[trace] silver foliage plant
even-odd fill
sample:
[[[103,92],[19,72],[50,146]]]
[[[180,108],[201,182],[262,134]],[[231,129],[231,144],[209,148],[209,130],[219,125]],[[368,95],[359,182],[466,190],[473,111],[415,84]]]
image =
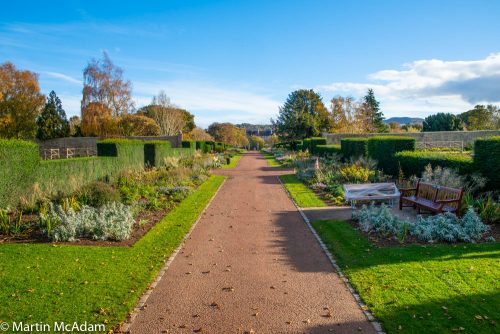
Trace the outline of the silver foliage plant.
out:
[[[80,211],[76,212],[70,208],[65,211],[61,206],[50,203],[48,211],[41,219],[52,222],[53,227],[49,230],[45,230],[49,238],[55,241],[73,241],[79,238],[90,238],[96,240],[112,240],[119,241],[129,239],[132,231],[132,227],[135,222],[132,213],[131,208],[121,203],[113,202],[105,205],[99,208],[95,208],[88,206],[82,206]]]
[[[482,238],[485,232],[489,231],[489,226],[484,224],[472,208],[469,208],[465,215],[461,219],[451,213],[445,213],[427,217],[419,216],[415,222],[402,219],[394,215],[386,205],[382,204],[380,207],[363,205],[361,209],[353,213],[353,219],[357,221],[361,230],[365,232],[372,233],[383,236],[395,236],[400,240],[404,240],[407,234],[414,236],[420,241],[429,242],[445,241],[446,242],[470,242],[474,243]],[[487,241],[495,241],[490,236]]]

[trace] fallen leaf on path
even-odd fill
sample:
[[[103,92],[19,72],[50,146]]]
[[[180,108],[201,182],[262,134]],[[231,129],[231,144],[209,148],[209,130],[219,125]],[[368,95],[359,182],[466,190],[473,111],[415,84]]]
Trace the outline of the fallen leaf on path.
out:
[[[311,323],[311,320],[309,319],[304,320],[302,321],[307,324]]]

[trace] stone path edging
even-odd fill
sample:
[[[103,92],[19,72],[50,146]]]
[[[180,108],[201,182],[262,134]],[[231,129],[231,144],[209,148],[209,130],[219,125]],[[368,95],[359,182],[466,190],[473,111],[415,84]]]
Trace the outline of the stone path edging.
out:
[[[366,317],[372,325],[375,330],[378,334],[386,334],[383,330],[381,325],[369,310],[366,304],[362,300],[358,293],[355,290],[350,283],[348,279],[344,274],[331,253],[327,247],[319,236],[307,217],[304,213],[302,209],[295,201],[288,190],[284,185],[279,176],[276,176],[279,182],[299,212],[308,227],[320,245],[323,251],[327,256],[333,267],[350,292],[353,296]]]
[[[129,333],[130,327],[140,311],[146,307],[146,303],[149,297],[158,283],[162,278],[177,255],[184,245],[186,241],[190,236],[192,232],[198,224],[207,208],[208,208],[226,181],[226,178],[223,181],[200,213],[197,219],[193,224],[190,229],[184,237],[178,247],[174,250],[160,270],[157,276],[153,282],[149,285],[146,291],[140,298],[133,310],[127,317],[126,321],[122,324],[117,332],[120,333]]]

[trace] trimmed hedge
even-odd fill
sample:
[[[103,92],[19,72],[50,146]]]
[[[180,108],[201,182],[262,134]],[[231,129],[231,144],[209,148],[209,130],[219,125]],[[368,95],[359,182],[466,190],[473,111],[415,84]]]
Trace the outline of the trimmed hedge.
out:
[[[205,144],[205,148],[203,152],[205,153],[209,153],[213,151],[214,151],[215,146],[215,142],[213,141],[206,141]]]
[[[304,151],[308,150],[311,154],[311,138],[305,138],[304,140],[303,138],[302,146],[302,150]]]
[[[139,140],[115,139],[109,139],[97,142],[98,157],[90,157],[40,161],[38,145],[30,142],[15,140],[0,140],[0,208],[18,205],[22,202],[30,202],[43,196],[52,196],[58,194],[68,194],[87,184],[98,180],[114,178],[123,170],[142,170],[146,164],[160,166],[165,156],[184,156],[192,154],[193,148],[172,148],[169,141],[150,141],[146,143]]]
[[[220,153],[224,152],[225,150],[224,144],[221,142],[215,142],[214,144],[214,148],[215,152]]]
[[[4,208],[17,205],[19,197],[25,195],[27,189],[31,187],[35,179],[35,175],[39,161],[39,153],[38,146],[34,143],[18,140],[8,140],[0,139],[0,208]]]
[[[338,145],[318,145],[316,146],[317,154],[320,156],[326,156],[334,154],[341,154],[341,146],[337,144]]]
[[[318,137],[314,137],[310,138],[310,152],[313,154],[318,154],[317,150],[317,146],[320,145],[327,145],[327,143],[326,138]]]
[[[500,136],[494,136],[496,137],[483,138],[477,139],[474,144],[474,169],[479,172],[488,179],[486,187],[491,190],[496,190],[500,189],[500,174],[498,170],[500,166]]]
[[[206,142],[204,141],[196,141],[196,149],[199,150],[204,151],[205,149]]]
[[[302,149],[302,140],[293,140],[290,144],[290,149],[294,151],[298,151]]]
[[[413,151],[403,151],[395,154],[398,168],[400,166],[405,176],[408,177],[414,175],[420,177],[426,166],[429,164],[434,168],[438,166],[456,169],[461,174],[470,174],[473,170],[473,159],[468,155],[455,153],[435,152]]]
[[[188,148],[194,150],[196,150],[196,142],[194,141],[189,140],[185,140],[183,141],[182,142],[182,146],[180,147],[184,148]]]
[[[401,136],[376,136],[368,139],[367,150],[368,148],[368,156],[373,159],[377,160],[379,168],[389,175],[398,175],[399,170],[395,154],[402,151],[415,151],[415,139]]]
[[[144,168],[144,154],[143,141],[126,139],[108,139],[97,142],[97,156],[117,157],[120,160],[119,164],[131,169],[138,170]]]
[[[144,144],[144,165],[147,167],[160,167],[164,165],[164,158],[170,155],[172,150],[170,142],[162,141],[154,140],[156,141],[146,141]]]
[[[353,137],[351,138],[345,138],[341,139],[341,153],[345,159],[356,158],[363,156],[367,156],[367,148],[368,138],[360,137]]]

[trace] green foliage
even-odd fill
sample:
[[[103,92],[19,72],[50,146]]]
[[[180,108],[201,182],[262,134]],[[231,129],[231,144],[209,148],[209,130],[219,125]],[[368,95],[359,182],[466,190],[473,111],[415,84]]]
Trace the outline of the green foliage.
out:
[[[367,183],[369,180],[369,178],[375,175],[375,171],[370,170],[370,169],[360,165],[356,164],[350,164],[341,167],[338,172],[338,180],[340,184],[361,183]]]
[[[470,155],[456,153],[440,152],[410,151],[403,151],[395,154],[396,166],[401,168],[405,176],[409,177],[413,175],[420,176],[429,163],[433,168],[438,166],[455,169],[461,174],[468,174],[473,172],[473,161]]]
[[[371,119],[369,120],[371,124],[377,133],[381,133],[388,132],[388,126],[384,122],[384,116],[382,111],[380,111],[380,103],[376,100],[373,89],[369,88],[367,94],[364,98],[364,103],[370,107],[371,111]]]
[[[151,167],[158,167],[163,166],[164,162],[164,158],[171,155],[172,153],[171,143],[167,141],[161,141],[157,140],[155,141],[148,141],[144,142],[144,161],[146,166]]]
[[[317,145],[316,147],[317,153],[318,155],[323,157],[334,154],[341,154],[341,145]]]
[[[491,190],[496,190],[500,189],[500,174],[498,170],[500,163],[500,136],[493,137],[476,139],[474,147],[474,169],[479,172],[488,179],[487,188]]]
[[[475,242],[480,240],[490,228],[484,224],[471,207],[462,218],[458,218],[455,214],[447,213],[427,217],[419,216],[416,222],[409,221],[401,219],[394,215],[387,206],[383,204],[379,207],[372,205],[368,208],[365,204],[360,210],[353,212],[353,219],[357,221],[364,232],[373,233],[384,237],[397,236],[400,240],[404,240],[408,233],[423,242],[434,242],[438,241],[451,242]]]
[[[215,142],[214,145],[214,151],[218,153],[221,153],[225,151],[224,143],[220,142]]]
[[[87,238],[97,240],[109,240],[120,241],[130,238],[132,227],[135,222],[130,208],[120,203],[114,202],[103,205],[99,208],[95,208],[88,206],[82,206],[81,210],[76,212],[72,209],[64,210],[62,206],[54,206],[51,202],[47,214],[42,216],[41,219],[56,222],[52,227],[48,237],[54,241],[73,241],[79,238]],[[41,225],[49,225],[46,223],[41,223]]]
[[[194,150],[196,149],[196,143],[195,141],[187,140],[183,140],[182,143],[182,148],[186,148]]]
[[[36,122],[37,124],[37,139],[44,140],[55,138],[60,138],[69,136],[70,129],[68,119],[67,121],[66,115],[61,102],[54,91],[51,91],[43,109]]]
[[[302,142],[302,151],[304,151],[309,150],[307,151],[311,152],[311,138],[304,138]]]
[[[317,150],[317,146],[320,145],[326,145],[327,143],[326,138],[318,137],[312,137],[314,138],[310,138],[310,148],[311,146],[310,152],[313,154],[318,154]]]
[[[22,218],[23,216],[22,212],[17,212],[19,213],[14,212],[13,219],[12,219],[8,210],[2,209],[0,207],[0,235],[7,236],[18,236],[24,232],[28,226],[23,222]]]
[[[436,113],[438,114],[431,115],[425,118],[423,122],[423,132],[436,131],[454,131],[463,130],[463,122],[459,117],[454,115],[450,113]]]
[[[8,140],[0,139],[0,208],[17,205],[19,200],[20,196],[24,195],[29,191],[35,180],[37,168],[39,163],[39,157],[38,146],[34,143],[18,140]]]
[[[401,151],[415,151],[415,139],[413,138],[393,136],[376,136],[368,138],[367,150],[368,148],[368,156],[378,162],[378,167],[387,174],[392,175],[397,175],[399,171],[395,154]]]
[[[470,131],[479,130],[492,130],[497,129],[500,124],[499,121],[499,111],[498,107],[491,105],[483,106],[485,105],[477,105],[472,109],[457,116],[465,123],[466,128]]]
[[[196,141],[196,149],[201,151],[204,152],[205,152],[205,149],[206,141]]]
[[[341,139],[341,150],[342,156],[346,159],[362,157],[367,156],[367,150],[368,138],[360,137],[354,137],[352,138],[345,138]]]
[[[99,181],[86,185],[77,191],[76,196],[79,203],[90,206],[95,207],[100,207],[108,203],[120,201],[120,193],[113,187],[109,184],[104,182]]]
[[[276,121],[272,120],[273,126],[277,135],[283,140],[298,140],[320,135],[322,131],[328,131],[330,128],[328,111],[324,105],[321,96],[312,90],[307,90],[304,89],[295,91],[290,94],[282,107],[280,107],[278,117]]]

